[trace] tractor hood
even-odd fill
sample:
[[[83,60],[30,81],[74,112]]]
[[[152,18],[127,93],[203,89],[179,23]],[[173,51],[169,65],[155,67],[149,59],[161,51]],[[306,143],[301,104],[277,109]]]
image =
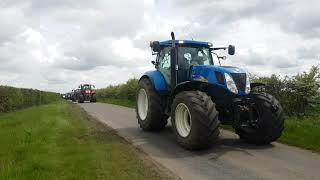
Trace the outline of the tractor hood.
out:
[[[217,71],[223,73],[246,73],[245,71],[239,68],[231,66],[211,66],[203,65],[199,65],[197,66],[193,66],[193,67],[192,71],[193,70],[196,72],[202,71],[204,72],[208,72]]]
[[[245,71],[239,68],[231,66],[215,66],[215,68],[216,68],[222,72],[225,71],[223,72],[232,73],[246,73]]]
[[[238,91],[237,95],[245,95],[245,92],[246,84],[250,82],[248,82],[246,77],[247,75],[245,71],[239,68],[230,66],[214,66],[202,65],[192,66],[191,79],[191,81],[197,81],[206,82],[223,88],[227,90],[228,90],[226,83],[225,74],[227,74],[231,76],[235,83],[237,87]]]
[[[209,81],[211,75],[213,75],[216,73],[214,72],[219,72],[223,74],[226,73],[230,74],[231,73],[246,73],[245,71],[239,68],[230,66],[214,66],[202,65],[192,66],[192,75],[196,75],[194,76],[200,75],[204,77],[205,78]]]

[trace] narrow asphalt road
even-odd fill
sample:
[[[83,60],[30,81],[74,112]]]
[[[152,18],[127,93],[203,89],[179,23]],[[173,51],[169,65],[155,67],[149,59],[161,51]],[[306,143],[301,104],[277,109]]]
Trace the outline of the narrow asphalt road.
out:
[[[222,131],[219,142],[212,148],[208,150],[192,152],[182,149],[175,141],[170,124],[164,131],[157,133],[144,132],[138,127],[136,116],[134,109],[127,108],[113,105],[97,103],[86,103],[80,104],[88,113],[117,131],[119,135],[125,138],[133,144],[151,156],[156,161],[169,169],[174,173],[183,179],[193,179],[197,180],[208,179],[281,179],[320,179],[320,155],[312,152],[289,146],[278,143],[274,143],[266,146],[257,146],[249,145],[239,140],[238,136],[228,131]]]

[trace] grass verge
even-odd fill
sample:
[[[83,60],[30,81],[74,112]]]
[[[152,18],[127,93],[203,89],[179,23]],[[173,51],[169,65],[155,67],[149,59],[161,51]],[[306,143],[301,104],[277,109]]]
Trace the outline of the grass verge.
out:
[[[313,109],[313,115],[300,118],[296,117],[287,117],[285,121],[285,128],[282,135],[278,141],[287,144],[307,149],[317,152],[320,152],[320,106],[316,107],[316,109]],[[120,105],[133,108],[135,107],[135,102],[124,99],[112,99],[104,101],[101,102],[112,104]],[[233,131],[232,127],[227,125],[220,126],[224,129]]]
[[[30,108],[16,112],[0,115],[0,179],[166,179],[171,178],[159,172],[157,166],[143,158],[143,156],[133,147],[117,136],[109,129],[93,121],[78,107],[65,102],[58,102],[53,104]]]
[[[123,99],[109,98],[106,98],[102,99],[98,99],[98,102],[106,103],[111,104],[118,105],[131,108],[134,108],[136,104],[136,102],[132,100],[127,99]]]
[[[304,118],[291,117],[287,118],[285,122],[285,129],[282,134],[282,135],[279,140],[280,142],[300,147],[318,152],[320,152],[320,116],[312,116],[310,117],[302,117]]]

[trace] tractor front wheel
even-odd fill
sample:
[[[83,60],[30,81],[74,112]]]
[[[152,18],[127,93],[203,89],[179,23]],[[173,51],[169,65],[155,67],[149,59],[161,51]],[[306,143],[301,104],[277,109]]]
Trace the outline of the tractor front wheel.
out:
[[[219,126],[220,122],[218,119],[218,112],[215,107],[215,105],[211,99],[206,93],[198,91],[184,91],[176,95],[176,96],[171,107],[171,119],[174,132],[177,140],[180,145],[185,148],[193,150],[196,149],[202,149],[207,148],[213,145],[219,135]]]
[[[235,129],[240,138],[250,143],[259,145],[268,144],[278,139],[281,135],[284,128],[284,123],[283,110],[280,104],[274,97],[269,94],[265,93],[259,93],[255,92],[250,94],[251,103],[247,106],[248,112],[243,114],[240,118],[241,123],[239,124],[240,126]]]
[[[84,99],[81,95],[78,100],[78,103],[84,103]]]
[[[164,99],[162,99],[160,95],[156,92],[155,91],[153,86],[150,80],[146,78],[145,78],[139,81],[139,83],[137,93],[137,98],[136,111],[138,122],[140,126],[143,130],[150,131],[156,131],[164,129],[167,123],[168,116],[164,113]]]
[[[92,97],[90,100],[90,102],[94,102],[93,103],[97,102],[97,101],[96,97]]]

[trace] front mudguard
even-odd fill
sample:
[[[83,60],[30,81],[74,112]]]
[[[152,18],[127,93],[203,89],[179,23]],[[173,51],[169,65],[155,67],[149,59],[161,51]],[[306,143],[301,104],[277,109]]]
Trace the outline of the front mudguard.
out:
[[[265,87],[267,86],[263,83],[255,82],[257,83],[251,83],[250,86],[251,92],[266,92]]]

